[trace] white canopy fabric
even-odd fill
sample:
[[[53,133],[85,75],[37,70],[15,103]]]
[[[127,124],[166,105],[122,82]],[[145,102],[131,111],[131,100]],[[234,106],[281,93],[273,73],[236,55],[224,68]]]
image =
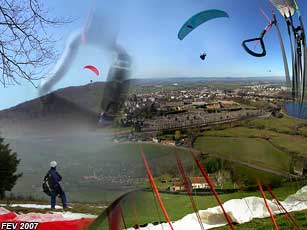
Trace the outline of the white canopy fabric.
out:
[[[294,15],[296,11],[296,5],[295,0],[270,0],[274,6],[278,9],[283,16],[289,17]]]
[[[249,222],[255,218],[265,218],[270,216],[266,208],[263,198],[257,197],[252,196],[241,199],[233,199],[226,202],[223,205],[226,211],[231,218],[233,222],[240,224]],[[218,206],[199,211],[202,221],[203,225],[205,229],[211,229],[217,227],[223,226],[228,224],[227,223],[222,212],[221,207]],[[294,194],[289,196],[286,200],[281,203],[288,212],[299,211],[307,209],[307,185],[299,190]],[[174,229],[179,230],[201,230],[199,223],[195,214],[194,213],[187,215],[181,219],[173,223]],[[150,224],[143,228],[140,229],[144,230],[170,230],[169,224],[165,223],[155,226]],[[274,215],[282,213],[281,212],[275,201],[267,200],[268,203]],[[133,228],[129,228],[129,230],[133,230]]]

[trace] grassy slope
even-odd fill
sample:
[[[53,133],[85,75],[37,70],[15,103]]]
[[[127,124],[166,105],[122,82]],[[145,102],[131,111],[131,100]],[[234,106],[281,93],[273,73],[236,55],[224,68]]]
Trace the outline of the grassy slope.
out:
[[[243,161],[276,170],[287,171],[290,158],[289,156],[289,152],[295,152],[300,155],[307,156],[307,138],[299,134],[298,128],[307,122],[285,116],[281,119],[273,118],[261,119],[250,121],[244,124],[245,127],[239,127],[222,130],[214,130],[205,132],[202,137],[198,138],[195,143],[195,146],[205,152]]]
[[[207,137],[200,138],[196,141],[195,146],[200,149],[205,153],[221,156],[230,159],[238,160],[276,170],[286,171],[289,160],[287,154],[277,149],[273,146],[268,143],[264,140],[259,138],[237,137],[215,137],[205,136]]]
[[[284,148],[285,151],[290,152],[296,152],[304,156],[307,156],[307,138],[302,135],[291,135],[273,131],[266,129],[260,129],[244,127],[238,127],[236,128],[232,128],[224,130],[217,130],[208,132],[204,134],[204,136],[213,137],[211,136],[218,137],[227,137],[250,138],[260,138],[269,140],[273,144],[278,148]],[[294,130],[291,131],[294,132]]]
[[[256,164],[264,164],[268,167],[278,170],[286,170],[288,159],[287,153],[273,146],[266,138],[270,138],[270,141],[288,148],[294,151],[296,147],[303,155],[305,138],[301,136],[293,136],[284,133],[295,132],[297,125],[302,125],[302,121],[286,117],[278,120],[274,118],[252,121],[252,123],[245,124],[246,127],[233,128],[219,131],[208,131],[196,141],[196,145],[204,150],[209,152],[214,151],[218,154],[225,156],[230,156],[242,160]],[[80,176],[88,170],[86,165],[90,163],[98,165],[105,160],[103,156],[108,156],[108,160],[121,161],[132,161],[138,158],[139,147],[135,144],[123,144],[117,145],[97,142],[92,139],[72,140],[68,140],[54,141],[48,144],[41,141],[33,140],[31,147],[28,145],[19,145],[17,152],[21,152],[21,156],[27,156],[23,166],[25,169],[29,165],[37,165],[40,170],[24,175],[24,180],[37,181],[40,187],[42,174],[46,168],[43,165],[55,156],[63,162],[70,161],[70,163],[84,159],[84,162],[76,168],[71,168],[64,172],[64,179],[77,174]],[[173,220],[178,219],[193,211],[188,197],[178,195],[162,194],[162,198]],[[174,149],[163,146],[153,145],[144,145],[145,152],[148,153],[148,158],[151,165],[168,164],[172,161],[167,156],[170,152],[174,152]],[[80,191],[80,181],[73,181],[67,190],[71,196],[74,190],[78,189],[78,198],[80,195],[94,198],[93,201],[100,197],[111,199],[117,195],[112,190],[107,194],[101,192],[97,195],[97,190],[100,186],[92,186],[88,184],[83,187],[88,191]],[[157,221],[157,216],[154,212],[154,206],[152,202],[147,201],[152,199],[152,193],[145,193],[147,202],[138,203],[136,200],[136,205],[141,223]],[[199,208],[203,209],[217,205],[214,197],[209,196],[195,198]],[[298,189],[296,186],[285,186],[274,191],[281,200]],[[231,199],[254,195],[260,195],[256,192],[239,192],[234,194],[220,195],[223,201]],[[250,224],[246,224],[247,228],[253,229],[253,226],[258,226],[260,221],[255,221]],[[132,225],[136,222],[133,216],[127,216],[127,222]],[[254,174],[256,170],[251,170],[246,167],[241,167],[245,172]],[[23,181],[24,185],[19,187],[19,189],[29,189],[28,182]],[[131,213],[131,207],[125,207],[124,211],[126,214]],[[76,211],[81,210],[87,210],[81,205]],[[263,221],[264,224],[270,226],[268,221]],[[261,129],[255,127],[261,125]],[[100,211],[96,209],[95,214]],[[80,166],[82,170],[80,174]]]
[[[192,206],[188,196],[178,195],[165,194],[161,194],[162,199],[169,214],[172,220],[177,220],[183,217],[188,214],[193,212]],[[136,208],[140,222],[141,223],[150,223],[158,220],[156,210],[153,201],[152,193],[146,193],[145,197],[147,202],[143,202],[144,198],[140,198],[140,203],[136,198]],[[201,211],[208,208],[213,207],[218,205],[214,197],[212,196],[195,196],[194,198],[197,206]],[[260,197],[260,194],[257,192],[236,192],[238,193],[230,194],[220,195],[221,200],[224,202],[231,199],[237,199],[249,196],[256,196]],[[297,189],[296,184],[291,186],[285,186],[274,190],[277,197],[281,200],[285,199],[289,194],[295,193]],[[135,218],[131,212],[132,207],[128,205],[130,207],[124,206],[124,212],[125,218],[128,223],[135,224]],[[163,215],[161,212],[160,214],[161,218]],[[270,196],[267,194],[268,198]]]
[[[126,223],[129,226],[133,226],[136,222],[134,214],[134,204],[136,210],[137,216],[140,224],[149,223],[160,220],[158,215],[160,215],[162,222],[164,219],[161,211],[157,212],[153,199],[153,194],[150,192],[142,192],[128,198],[125,202],[121,204]],[[193,212],[192,206],[188,197],[183,195],[161,194],[161,197],[171,219],[175,221],[183,217],[188,214]],[[68,211],[99,215],[103,209],[96,207],[100,204],[69,204],[72,208]],[[217,202],[213,196],[194,196],[198,209],[203,210],[212,207],[217,206]],[[279,199],[283,200],[290,194],[295,193],[298,188],[296,184],[288,184],[273,191]],[[238,192],[234,194],[230,194],[220,195],[221,200],[224,202],[231,199],[237,199],[249,196],[260,196],[259,192]],[[248,226],[251,230],[256,224],[260,229],[267,229],[265,228],[260,228],[266,226],[270,226],[270,220],[256,220],[251,223],[237,227],[240,229],[246,229],[241,226]],[[51,210],[40,210],[20,208],[17,207],[13,208],[8,207],[9,210],[26,213],[33,212],[41,212],[43,213]],[[21,203],[17,201],[14,203]],[[266,197],[269,197],[268,193]],[[259,224],[263,222],[263,225]]]
[[[307,124],[307,121],[291,117],[285,115],[281,118],[276,118],[272,117],[270,118],[260,119],[249,121],[244,124],[247,126],[253,127],[261,126],[265,129],[275,131],[281,133],[291,133],[295,132],[296,127],[306,124]]]
[[[307,127],[303,127],[299,128],[300,133],[304,136],[307,136]]]
[[[128,226],[133,226],[136,222],[133,210],[133,206],[135,205],[138,218],[140,224],[153,222],[159,220],[158,213],[154,204],[152,192],[144,192],[136,195],[127,200],[122,206],[124,217],[125,215],[125,220]],[[162,199],[172,220],[177,220],[194,211],[188,197],[183,195],[161,194]],[[74,203],[68,205],[72,207],[69,211],[83,213],[88,213],[98,215],[103,211],[103,208],[97,207],[103,204],[94,203],[96,204],[86,204]],[[256,219],[249,223],[236,226],[236,229],[259,229],[267,230],[272,229],[272,225],[270,219]],[[296,184],[285,184],[284,186],[273,190],[275,194],[280,200],[284,200],[289,195],[295,193],[299,186]],[[201,210],[211,207],[217,206],[217,202],[213,196],[194,196],[198,208]],[[224,202],[231,199],[237,199],[249,196],[260,196],[259,192],[238,192],[234,194],[230,194],[220,195],[221,200]],[[21,213],[37,212],[44,213],[51,211],[47,209],[45,210],[30,209],[15,207],[5,207],[10,210]],[[298,212],[294,214],[303,230],[306,225],[305,212]],[[281,216],[277,216],[276,218],[281,228],[279,229],[289,229]],[[14,203],[36,203],[47,204],[44,202],[25,202],[15,201]],[[163,215],[160,210],[159,214],[162,220],[164,220]],[[218,229],[228,229],[228,227],[223,227]],[[5,201],[0,201],[0,203],[5,203]],[[269,194],[265,195],[269,198]]]

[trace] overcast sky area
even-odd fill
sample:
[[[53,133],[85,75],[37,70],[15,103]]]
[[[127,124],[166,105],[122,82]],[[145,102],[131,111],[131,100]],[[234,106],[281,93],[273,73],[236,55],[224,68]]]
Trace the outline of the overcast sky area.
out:
[[[93,0],[55,0],[51,1],[44,1],[45,8],[49,9],[49,13],[59,17],[72,17],[73,22],[49,31],[57,37],[56,49],[60,55],[69,36],[76,31],[81,30],[87,20],[87,16],[92,8],[97,15],[112,11],[119,21],[120,27],[117,39],[118,43],[122,45],[133,58],[133,67],[132,78],[191,77],[264,77],[268,76],[279,78],[284,76],[283,64],[275,27],[264,37],[267,49],[267,56],[263,58],[256,58],[249,55],[242,49],[241,42],[246,39],[257,37],[264,28],[268,22],[260,11],[260,7],[271,17],[271,10],[267,0],[111,0],[96,0],[96,4]],[[62,81],[55,85],[54,89],[87,84],[91,81],[105,81],[112,58],[99,48],[88,45],[82,45],[76,58]],[[0,109],[5,109],[38,96],[38,92],[31,84],[24,82],[20,85],[0,89]],[[178,31],[187,19],[198,12],[210,9],[220,9],[226,11],[231,18],[223,18],[210,21],[197,28],[182,41],[177,38]],[[289,56],[288,36],[283,18],[278,14],[279,22]],[[98,77],[88,70],[82,68],[86,65],[94,65],[101,71]],[[307,7],[302,0],[298,0],[306,25]],[[199,54],[206,51],[208,58],[204,61],[200,60]]]

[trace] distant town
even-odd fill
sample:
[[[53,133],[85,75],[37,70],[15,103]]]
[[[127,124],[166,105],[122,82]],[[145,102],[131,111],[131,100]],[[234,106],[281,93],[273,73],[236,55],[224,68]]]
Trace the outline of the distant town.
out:
[[[227,124],[233,124],[248,119],[273,115],[280,116],[281,104],[288,99],[287,88],[279,83],[272,83],[250,82],[249,84],[239,85],[231,89],[227,89],[222,85],[211,86],[202,84],[202,86],[194,85],[184,87],[177,83],[167,86],[143,87],[137,88],[132,92],[124,103],[124,108],[122,113],[117,122],[121,127],[133,127],[133,134],[119,133],[114,140],[118,142],[125,141],[150,140],[154,142],[163,142],[160,137],[171,132],[186,132],[190,129],[203,130]],[[184,139],[175,141],[164,140],[165,143],[173,145],[183,143]]]

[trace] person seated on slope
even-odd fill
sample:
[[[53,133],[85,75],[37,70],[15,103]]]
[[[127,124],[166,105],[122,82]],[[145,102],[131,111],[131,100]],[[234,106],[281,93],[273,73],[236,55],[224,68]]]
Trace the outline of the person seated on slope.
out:
[[[67,207],[67,202],[66,195],[62,188],[60,184],[60,182],[62,179],[61,175],[58,173],[56,169],[57,163],[56,161],[51,161],[50,164],[50,169],[45,177],[45,179],[49,177],[51,182],[49,185],[52,192],[50,193],[51,199],[51,209],[55,209],[56,202],[56,198],[58,195],[61,199],[63,207],[63,209],[66,209]]]

